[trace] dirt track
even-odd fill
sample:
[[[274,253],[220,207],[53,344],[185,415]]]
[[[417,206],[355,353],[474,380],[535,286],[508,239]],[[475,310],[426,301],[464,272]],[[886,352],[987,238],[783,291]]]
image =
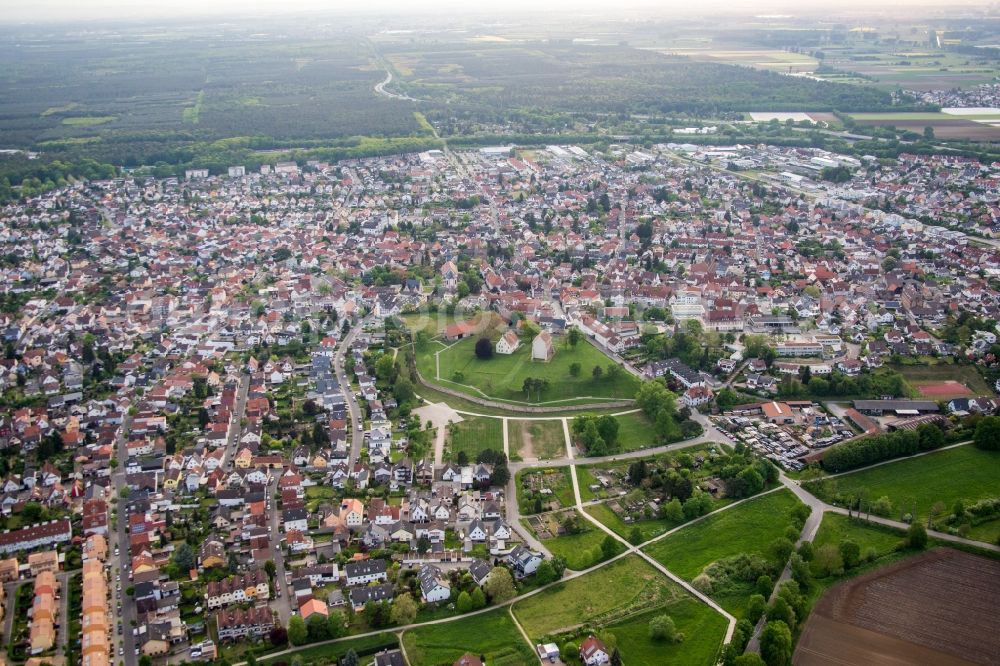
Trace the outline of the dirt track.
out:
[[[1000,606],[1000,563],[942,547],[832,587],[819,602],[807,622],[794,657],[794,663],[807,666],[858,665],[886,666],[921,665],[959,666],[965,664],[1000,665],[1000,634],[997,623],[997,610]]]

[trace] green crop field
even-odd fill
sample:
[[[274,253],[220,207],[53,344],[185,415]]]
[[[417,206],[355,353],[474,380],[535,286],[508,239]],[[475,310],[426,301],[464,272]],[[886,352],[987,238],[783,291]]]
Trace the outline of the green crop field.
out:
[[[545,421],[537,420],[508,420],[508,429],[511,456],[517,455],[524,459],[536,459],[545,460],[566,456],[565,436],[562,423],[558,420]]]
[[[775,560],[771,549],[775,541],[784,536],[789,527],[795,528],[801,524],[795,517],[795,511],[802,505],[788,489],[782,489],[744,503],[711,516],[646,547],[646,552],[673,572],[687,580],[693,580],[713,563],[742,554],[761,555],[770,565],[776,574],[784,564]],[[711,594],[722,606],[739,618],[744,613],[746,600],[754,591],[749,584],[728,581],[725,585]]]
[[[636,378],[621,370],[611,381],[605,375],[596,380],[591,373],[596,365],[604,370],[613,362],[590,344],[580,343],[574,349],[563,345],[560,339],[555,340],[555,355],[550,362],[531,361],[530,345],[524,344],[510,356],[494,354],[489,360],[478,359],[473,351],[477,340],[471,337],[460,341],[440,352],[440,378],[436,380],[435,352],[443,348],[429,344],[427,350],[417,352],[417,365],[425,380],[439,382],[443,385],[480,397],[488,397],[499,400],[521,402],[551,402],[572,400],[593,402],[608,399],[633,398],[640,384]],[[539,397],[534,391],[530,396],[522,390],[526,378],[547,379],[550,385]],[[579,377],[570,376],[570,365],[578,362],[581,366]]]
[[[970,504],[982,499],[1000,496],[1000,453],[980,450],[968,445],[913,458],[905,459],[870,469],[806,484],[807,489],[822,498],[834,502],[838,497],[863,496],[871,501],[886,496],[892,502],[894,519],[903,513],[913,512],[919,520],[926,520],[931,507],[938,502],[943,503],[947,515],[958,499]],[[994,520],[974,527],[970,537],[994,543],[1000,535],[1000,520]]]
[[[484,450],[491,449],[499,451],[503,451],[502,420],[497,418],[483,417],[465,417],[463,421],[451,424],[447,447],[451,457],[455,458],[460,451],[464,451],[470,460],[475,460],[477,455]]]
[[[533,651],[517,629],[506,608],[447,623],[423,626],[405,632],[401,638],[410,662],[413,666],[436,666],[440,664],[450,664],[469,651],[476,656],[485,655],[489,664],[500,666],[515,666],[533,661]]]

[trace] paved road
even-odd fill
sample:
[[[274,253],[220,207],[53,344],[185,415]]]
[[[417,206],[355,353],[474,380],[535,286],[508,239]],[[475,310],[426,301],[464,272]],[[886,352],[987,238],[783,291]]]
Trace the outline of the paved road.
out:
[[[348,469],[352,469],[354,464],[358,461],[363,443],[363,428],[359,426],[362,413],[346,373],[344,363],[346,355],[360,330],[363,326],[363,320],[351,328],[340,344],[335,353],[334,360],[334,368],[337,379],[343,392],[350,416],[350,425],[352,434],[351,447],[348,460]]]
[[[242,422],[245,412],[250,380],[250,374],[243,373],[240,379],[240,383],[237,389],[236,401],[234,410],[227,435],[226,446],[222,463],[226,469],[232,469],[234,459],[238,452],[239,439],[242,432]]]
[[[3,635],[3,641],[4,645],[8,645],[10,641],[10,637],[14,616],[13,610],[14,608],[14,601],[18,587],[24,582],[19,580],[11,582],[5,584],[4,614]]]
[[[277,506],[278,496],[277,486],[279,481],[277,476],[268,486],[267,492],[271,495],[267,503],[269,514],[269,521],[271,549],[275,565],[275,578],[274,582],[275,596],[280,589],[280,597],[273,598],[269,606],[278,613],[281,624],[287,627],[291,612],[291,597],[286,581],[285,554],[280,542],[279,519]]]
[[[384,96],[390,98],[405,101],[411,101],[416,102],[420,100],[398,93],[394,93],[385,89],[385,87],[391,82],[393,77],[391,72],[387,70],[385,79],[379,83],[375,85],[374,90],[376,93]]]
[[[137,619],[136,604],[130,599],[123,599],[125,590],[130,584],[129,560],[128,513],[127,501],[120,499],[120,491],[126,487],[124,470],[128,457],[125,445],[131,422],[131,416],[125,416],[116,443],[117,470],[113,475],[113,491],[118,498],[117,505],[116,529],[109,530],[112,553],[108,561],[112,568],[110,580],[112,604],[112,614],[123,624],[123,633],[120,638],[112,640],[114,654],[118,653],[118,646],[123,644],[125,656],[117,658],[127,666],[134,666],[139,660],[135,654],[136,642],[131,630]],[[115,549],[120,550],[117,557],[113,555]],[[122,589],[120,593],[117,588],[120,581]],[[113,630],[116,636],[117,626]]]

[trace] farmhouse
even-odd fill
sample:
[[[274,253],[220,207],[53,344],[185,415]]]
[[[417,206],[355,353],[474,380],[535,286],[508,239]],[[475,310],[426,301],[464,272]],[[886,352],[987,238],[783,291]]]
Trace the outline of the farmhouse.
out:
[[[520,346],[520,340],[514,331],[507,331],[497,342],[495,347],[496,353],[507,355],[513,354]]]
[[[610,663],[610,655],[608,650],[604,643],[592,635],[591,635],[580,644],[580,656],[583,662],[588,666],[598,666]]]

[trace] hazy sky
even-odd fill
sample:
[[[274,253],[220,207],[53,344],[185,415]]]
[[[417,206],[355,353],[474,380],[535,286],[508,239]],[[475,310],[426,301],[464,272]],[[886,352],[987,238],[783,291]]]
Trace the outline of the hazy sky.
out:
[[[693,3],[687,0],[365,0],[359,3],[340,0],[34,0],[27,2],[0,0],[0,22],[57,22],[64,21],[212,16],[225,16],[236,18],[269,14],[323,13],[361,11],[394,13],[435,12],[463,13],[496,11],[509,15],[511,11],[542,10],[581,12],[605,11],[612,14],[641,11],[656,14],[680,13],[689,14],[738,9],[745,13],[769,12],[781,9],[788,12],[807,10],[811,15],[826,4],[835,10],[854,9],[876,10],[880,7],[911,7],[915,5],[948,7],[990,4],[990,0],[804,0],[699,0]]]

